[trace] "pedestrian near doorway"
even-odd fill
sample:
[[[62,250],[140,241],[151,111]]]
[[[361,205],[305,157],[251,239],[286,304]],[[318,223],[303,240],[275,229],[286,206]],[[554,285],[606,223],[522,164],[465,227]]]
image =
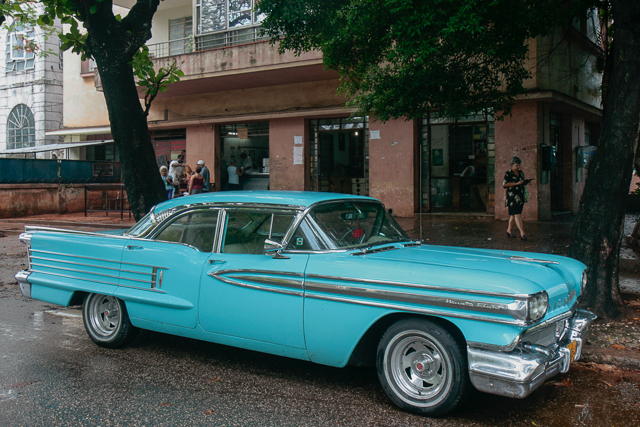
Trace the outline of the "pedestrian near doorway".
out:
[[[227,169],[228,174],[229,176],[228,189],[232,191],[240,190],[240,177],[244,174],[244,169],[237,168],[237,163],[235,159],[231,159],[231,165]]]
[[[210,190],[210,173],[209,169],[205,166],[205,161],[203,160],[199,160],[196,164],[202,166],[202,168],[201,172],[200,172],[204,179],[203,188],[203,192],[209,192]]]
[[[163,182],[165,186],[165,190],[167,191],[167,195],[168,199],[171,199],[173,195],[174,189],[173,184],[173,180],[172,176],[168,174],[168,168],[164,165],[160,167],[160,172]]]
[[[180,154],[177,158],[170,163],[169,170],[169,175],[171,175],[173,179],[174,192],[173,197],[178,197],[181,195],[180,190],[180,183],[188,183],[189,177],[191,170],[190,166],[185,163],[185,158],[184,154]]]
[[[508,227],[506,232],[508,237],[516,238],[512,231],[515,223],[521,235],[521,240],[527,240],[521,215],[523,211],[524,204],[528,201],[528,192],[526,187],[533,179],[525,179],[524,172],[520,170],[522,161],[517,157],[513,156],[510,161],[511,168],[505,173],[503,181],[503,186],[506,190],[506,204],[509,214],[509,218]]]
[[[199,194],[203,192],[203,187],[204,179],[201,173],[202,169],[202,165],[197,165],[195,171],[195,173],[190,177],[188,187],[188,195],[195,194]]]
[[[246,154],[246,152],[242,151],[244,152],[241,152],[240,156],[242,160],[242,164],[241,166],[244,171],[248,171],[252,169],[253,169],[253,167],[252,158]]]

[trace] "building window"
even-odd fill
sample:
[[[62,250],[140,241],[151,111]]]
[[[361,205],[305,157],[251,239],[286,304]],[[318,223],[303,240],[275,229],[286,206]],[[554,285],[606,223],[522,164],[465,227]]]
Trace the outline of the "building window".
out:
[[[35,63],[35,55],[33,49],[32,42],[34,39],[34,33],[33,29],[26,29],[21,26],[17,26],[13,32],[7,34],[5,54],[6,71],[22,71],[32,69],[34,69]]]
[[[197,29],[196,33],[200,36],[197,40],[197,50],[201,50],[252,42],[266,38],[259,35],[256,30],[265,18],[264,14],[255,14],[255,6],[256,0],[196,0],[196,17]]]
[[[93,58],[89,58],[84,60],[81,62],[81,76],[94,76],[95,73],[94,73],[97,68],[97,66],[96,62]]]
[[[172,56],[191,52],[191,39],[193,27],[192,18],[193,17],[190,16],[181,18],[169,20],[169,55]]]
[[[90,145],[86,147],[86,160],[91,161],[112,161],[119,162],[119,153],[114,143],[108,143],[106,144],[94,145]]]
[[[35,123],[33,114],[27,105],[19,104],[13,109],[9,115],[7,125],[7,149],[14,149],[30,147],[35,146]]]

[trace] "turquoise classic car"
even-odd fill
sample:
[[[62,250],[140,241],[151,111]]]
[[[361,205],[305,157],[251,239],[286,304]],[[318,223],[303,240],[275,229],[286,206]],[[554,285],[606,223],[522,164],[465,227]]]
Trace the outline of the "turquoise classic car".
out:
[[[463,403],[472,386],[480,391],[523,399],[552,376],[568,370],[572,361],[578,359],[593,313],[577,308],[578,299],[586,284],[585,265],[573,259],[552,255],[425,245],[410,239],[378,200],[369,197],[311,192],[258,191],[209,193],[178,198],[157,205],[129,231],[93,233],[28,226],[20,238],[28,247],[28,269],[15,274],[25,296],[64,306],[82,304],[83,323],[90,338],[101,347],[118,348],[130,343],[139,327],[338,367],[374,364],[384,391],[395,404],[408,411],[433,416],[443,415]]]

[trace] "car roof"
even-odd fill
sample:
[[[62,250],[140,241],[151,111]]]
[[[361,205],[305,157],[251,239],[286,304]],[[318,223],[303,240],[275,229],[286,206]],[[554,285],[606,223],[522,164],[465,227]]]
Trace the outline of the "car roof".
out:
[[[165,210],[190,204],[241,204],[262,205],[269,204],[305,208],[319,202],[332,201],[349,200],[378,201],[373,198],[348,194],[319,192],[285,191],[223,191],[198,194],[175,198],[159,204],[155,208],[154,212],[159,213]]]

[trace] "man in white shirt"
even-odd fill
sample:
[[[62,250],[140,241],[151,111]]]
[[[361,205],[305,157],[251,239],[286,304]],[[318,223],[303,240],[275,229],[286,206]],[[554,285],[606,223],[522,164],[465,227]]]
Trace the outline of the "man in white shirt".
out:
[[[187,167],[189,171],[190,169],[184,162],[184,155],[180,154],[177,160],[171,161],[169,168],[169,175],[172,177],[174,189],[174,193],[173,197],[175,198],[180,196],[180,179],[187,169]]]

